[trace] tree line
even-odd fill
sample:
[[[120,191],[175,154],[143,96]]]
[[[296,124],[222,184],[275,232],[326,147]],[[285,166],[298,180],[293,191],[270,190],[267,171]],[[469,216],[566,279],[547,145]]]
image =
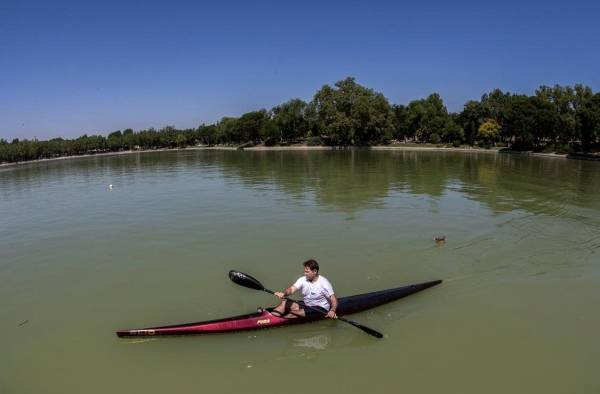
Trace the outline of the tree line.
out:
[[[497,89],[483,95],[480,100],[467,101],[461,112],[450,113],[439,94],[434,93],[423,99],[414,100],[405,105],[391,104],[384,95],[357,83],[354,78],[349,77],[330,86],[325,85],[317,91],[310,102],[293,99],[267,110],[263,109],[246,113],[238,117],[224,117],[214,124],[203,124],[196,128],[180,129],[170,126],[159,129],[115,131],[107,135],[83,135],[74,139],[55,138],[47,141],[14,139],[10,142],[0,138],[0,162],[14,162],[64,156],[133,150],[186,147],[196,145],[244,145],[263,144],[268,146],[301,143],[312,145],[351,146],[366,146],[404,142],[441,144],[457,146],[465,145],[489,147],[498,144],[514,149],[564,153],[569,152],[588,152],[600,149],[600,93],[594,93],[590,87],[578,84],[574,86],[540,86],[533,95],[513,94]]]

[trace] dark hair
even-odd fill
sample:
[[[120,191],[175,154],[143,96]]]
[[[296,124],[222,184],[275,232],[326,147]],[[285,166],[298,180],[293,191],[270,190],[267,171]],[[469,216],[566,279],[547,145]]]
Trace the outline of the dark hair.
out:
[[[309,259],[303,263],[304,267],[308,267],[311,271],[315,271],[318,272],[319,270],[319,265],[317,261],[313,259]]]

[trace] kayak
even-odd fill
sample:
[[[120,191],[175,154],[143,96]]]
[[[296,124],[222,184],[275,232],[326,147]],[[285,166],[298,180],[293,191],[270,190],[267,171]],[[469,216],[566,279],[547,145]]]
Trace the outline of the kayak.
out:
[[[252,330],[304,323],[325,319],[325,316],[313,315],[307,317],[289,318],[280,317],[270,313],[274,308],[260,309],[256,312],[249,314],[207,321],[166,326],[145,328],[141,329],[121,330],[116,332],[118,337],[130,337],[172,335],[192,335]],[[338,303],[337,315],[342,316],[364,311],[405,297],[441,283],[440,280],[416,284],[368,293],[339,298]]]

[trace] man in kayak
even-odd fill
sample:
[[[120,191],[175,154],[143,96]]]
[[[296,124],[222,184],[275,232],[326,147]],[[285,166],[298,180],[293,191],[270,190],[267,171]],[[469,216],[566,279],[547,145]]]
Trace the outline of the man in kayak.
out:
[[[328,318],[337,318],[336,312],[338,303],[331,284],[326,278],[319,274],[319,263],[312,259],[303,263],[304,267],[304,275],[293,284],[282,292],[275,292],[275,295],[283,301],[272,311],[275,315],[287,318],[292,318],[308,316],[319,314],[324,315]],[[282,299],[296,292],[301,289],[303,296],[303,301],[295,302]]]

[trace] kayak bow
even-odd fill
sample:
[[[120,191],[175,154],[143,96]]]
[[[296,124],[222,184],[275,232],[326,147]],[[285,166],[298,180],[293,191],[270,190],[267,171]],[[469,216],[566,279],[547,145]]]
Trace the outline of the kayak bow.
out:
[[[241,315],[228,318],[176,325],[117,331],[117,337],[159,336],[157,335],[193,335],[251,330],[303,323],[324,319],[324,316],[314,316],[294,318],[283,318],[271,314],[272,308],[268,308],[251,314]],[[337,315],[342,316],[364,311],[401,298],[405,297],[441,283],[441,279],[428,282],[379,291],[339,298]]]

